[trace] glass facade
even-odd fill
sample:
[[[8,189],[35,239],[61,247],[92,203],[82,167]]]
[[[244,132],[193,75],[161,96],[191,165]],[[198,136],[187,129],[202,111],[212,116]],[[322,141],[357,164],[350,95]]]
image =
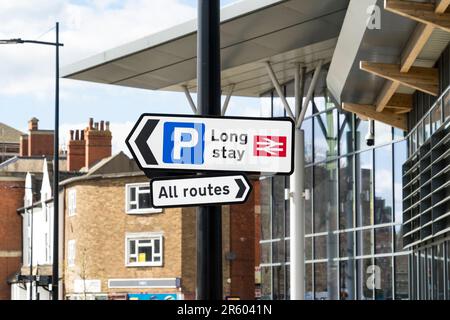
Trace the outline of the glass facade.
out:
[[[359,299],[363,300],[386,299],[409,299],[408,263],[409,251],[403,250],[402,241],[403,206],[402,197],[402,166],[408,155],[407,143],[402,132],[377,122],[375,126],[375,147],[368,147],[364,138],[368,129],[368,123],[349,113],[339,110],[326,93],[326,87],[316,91],[302,127],[305,132],[305,188],[309,190],[311,196],[305,202],[305,256],[306,260],[305,298],[318,300]],[[262,299],[289,299],[289,201],[288,197],[289,177],[261,177],[261,241]],[[261,116],[284,116],[285,112],[279,99],[273,92],[262,96]],[[289,83],[283,88],[289,97],[293,91],[293,84]],[[287,99],[293,107],[293,97]]]

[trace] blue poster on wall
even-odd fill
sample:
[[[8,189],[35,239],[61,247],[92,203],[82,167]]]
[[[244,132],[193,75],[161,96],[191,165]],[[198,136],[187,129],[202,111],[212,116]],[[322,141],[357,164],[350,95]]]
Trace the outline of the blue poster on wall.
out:
[[[134,294],[128,294],[128,299],[131,300],[177,300],[177,294],[161,294],[143,293],[138,293]]]

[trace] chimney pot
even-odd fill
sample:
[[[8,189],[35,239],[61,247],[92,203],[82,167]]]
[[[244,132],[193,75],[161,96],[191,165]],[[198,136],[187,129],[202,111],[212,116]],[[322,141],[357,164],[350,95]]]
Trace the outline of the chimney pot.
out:
[[[84,140],[84,130],[80,130],[80,140]]]
[[[104,122],[102,119],[100,122],[100,130],[103,131],[104,131]]]
[[[74,138],[74,130],[70,130],[70,140],[73,140]]]
[[[95,130],[98,130],[99,126],[99,123],[97,122],[95,122],[94,125]]]
[[[106,131],[109,131],[110,129],[110,122],[108,121],[105,122],[106,127]]]
[[[89,118],[89,129],[93,129],[94,119],[93,118]]]
[[[37,118],[33,117],[33,118],[29,120],[29,130],[32,131],[38,130],[38,124],[39,120]]]
[[[75,140],[79,140],[79,130],[75,130]]]

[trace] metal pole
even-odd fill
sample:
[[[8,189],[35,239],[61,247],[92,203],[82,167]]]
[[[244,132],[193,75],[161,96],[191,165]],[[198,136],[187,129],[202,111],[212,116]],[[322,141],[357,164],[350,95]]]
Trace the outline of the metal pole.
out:
[[[287,101],[283,91],[277,79],[275,74],[269,61],[265,61],[266,68],[270,78],[273,84],[278,95],[281,100],[286,111],[286,112],[290,118],[295,120],[294,114],[293,114]]]
[[[34,221],[33,216],[34,216],[33,207],[33,190],[31,187],[31,207],[30,228],[30,279],[29,277],[30,285],[30,297],[29,295],[30,300],[33,300],[32,288],[33,282],[33,277],[32,279],[33,273],[33,225]]]
[[[320,60],[317,65],[315,69],[313,77],[310,85],[300,114],[298,118],[297,117],[296,128],[300,128],[305,116],[309,102],[310,102],[316,86],[319,76],[323,63],[323,62],[324,61]]]
[[[198,88],[198,96],[197,109],[199,115],[221,115],[221,109],[220,54],[220,0],[198,0],[197,68]],[[203,206],[197,208],[197,290],[196,295],[198,300],[220,300],[223,298],[222,293],[222,239],[221,206]]]
[[[225,116],[229,103],[235,87],[235,84],[232,84],[229,93],[227,95],[222,108],[221,113],[222,116]]]
[[[194,114],[196,114],[197,113],[197,109],[189,91],[187,86],[185,85],[182,86],[182,87],[189,104]]]
[[[53,236],[53,254],[52,277],[52,300],[58,300],[59,296],[59,244],[59,24],[57,21],[56,26],[56,62],[55,85],[55,109],[54,138],[53,177],[53,199],[54,207]]]
[[[296,128],[295,131],[294,161],[295,165],[293,174],[290,177],[290,189],[291,193],[290,198],[290,286],[291,290],[290,295],[290,300],[304,300],[304,280],[305,269],[304,240],[304,198],[303,194],[304,190],[304,131]],[[295,116],[297,120],[300,115],[304,88],[306,68],[300,69],[300,65],[296,65],[296,70],[294,83],[295,93]]]

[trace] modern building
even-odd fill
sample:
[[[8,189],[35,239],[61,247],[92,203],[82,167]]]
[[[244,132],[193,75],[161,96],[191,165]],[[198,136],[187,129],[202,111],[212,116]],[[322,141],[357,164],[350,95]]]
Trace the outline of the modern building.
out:
[[[0,123],[0,163],[1,163],[15,156],[19,155],[20,145],[20,138],[23,133],[5,124]]]
[[[291,189],[289,177],[262,176],[260,182],[260,249],[261,299],[290,299],[291,285],[304,288],[304,299],[449,299],[449,240],[447,177],[447,113],[449,77],[449,1],[439,0],[400,1],[386,0],[247,0],[225,7],[221,10],[221,91],[230,96],[253,97],[260,100],[260,108],[254,110],[254,116],[269,117],[291,116],[296,114],[296,104],[306,113],[300,129],[304,130],[305,153],[305,177],[305,190]],[[66,67],[62,73],[66,78],[153,90],[181,91],[187,95],[197,90],[196,71],[196,21],[192,20],[164,31],[104,52]],[[290,229],[290,220],[296,213],[290,211],[290,196],[305,202],[304,239]],[[304,264],[295,266],[289,255],[304,244]],[[291,274],[297,274],[304,266],[304,276],[292,278]]]

